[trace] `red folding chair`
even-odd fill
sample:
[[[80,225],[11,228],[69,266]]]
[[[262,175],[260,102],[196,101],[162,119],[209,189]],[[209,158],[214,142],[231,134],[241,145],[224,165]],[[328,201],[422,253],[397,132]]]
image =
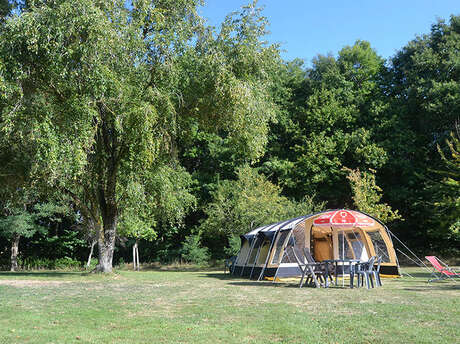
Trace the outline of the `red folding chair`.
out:
[[[444,263],[435,256],[426,256],[425,258],[430,262],[433,267],[433,271],[432,273],[436,278],[430,280],[427,282],[431,282],[445,279],[449,278],[453,280],[460,277],[460,273],[453,271],[448,265]]]

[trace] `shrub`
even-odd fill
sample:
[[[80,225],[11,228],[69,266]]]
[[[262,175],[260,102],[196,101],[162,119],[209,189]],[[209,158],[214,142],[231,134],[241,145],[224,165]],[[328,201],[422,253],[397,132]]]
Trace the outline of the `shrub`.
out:
[[[69,257],[63,257],[65,258],[60,258],[56,260],[55,261],[55,269],[62,270],[68,270],[77,269],[81,268],[81,262],[80,262]]]
[[[32,257],[28,257],[21,259],[20,257],[18,260],[19,266],[20,264],[22,270],[52,270],[56,269],[63,270],[71,270],[80,269],[82,265],[80,261],[67,257],[61,258],[54,260],[46,258]]]
[[[98,259],[96,258],[92,258],[90,262],[89,268],[88,266],[87,268],[85,264],[86,269],[90,270],[91,271],[95,269],[98,263]]]
[[[199,233],[195,235],[191,235],[186,238],[182,246],[181,253],[182,258],[187,262],[192,263],[199,265],[207,265],[210,258],[209,248],[201,246],[201,237]]]
[[[229,246],[224,248],[224,251],[229,257],[234,256],[238,254],[240,248],[241,242],[240,238],[236,235],[231,235],[228,240],[229,240]]]
[[[19,264],[23,270],[38,270],[47,269],[51,270],[56,268],[55,267],[54,260],[49,259],[47,258],[32,257],[28,257],[21,259],[22,258],[17,259]]]

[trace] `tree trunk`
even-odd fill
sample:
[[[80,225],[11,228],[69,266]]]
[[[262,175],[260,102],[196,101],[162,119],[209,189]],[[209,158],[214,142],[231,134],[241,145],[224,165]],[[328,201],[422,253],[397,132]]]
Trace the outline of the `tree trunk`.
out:
[[[103,102],[99,102],[98,106],[100,117],[100,121],[96,135],[96,161],[98,180],[96,191],[97,200],[102,220],[102,229],[98,234],[99,262],[96,270],[105,273],[112,272],[112,265],[116,234],[118,216],[117,195],[116,189],[117,183],[117,173],[120,160],[120,150],[122,146],[119,142],[114,120],[111,114],[107,114],[108,108]]]
[[[137,261],[136,257],[136,253],[137,239],[135,243],[133,246],[133,270],[136,270],[136,265]]]
[[[90,252],[88,258],[88,260],[86,266],[88,269],[90,266],[92,257],[94,249],[94,247],[97,242],[97,240],[92,240],[92,242],[90,248]]]
[[[17,259],[19,251],[19,247],[20,235],[16,234],[15,234],[12,241],[11,250],[11,271],[17,271],[18,269],[18,264]]]
[[[108,273],[112,272],[112,266],[113,256],[115,245],[116,229],[117,221],[117,217],[116,213],[112,213],[111,216],[103,216],[103,230],[100,230],[98,234],[99,261],[95,271],[101,272]]]
[[[138,244],[138,239],[136,239],[135,248],[136,246],[136,258],[137,262],[136,267],[137,265],[137,271],[141,270],[140,269],[139,257]]]

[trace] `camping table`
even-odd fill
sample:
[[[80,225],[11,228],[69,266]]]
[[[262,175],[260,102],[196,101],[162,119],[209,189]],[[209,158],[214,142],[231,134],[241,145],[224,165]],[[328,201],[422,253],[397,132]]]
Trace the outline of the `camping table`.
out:
[[[353,288],[352,272],[353,266],[353,265],[358,263],[361,261],[358,259],[334,259],[330,260],[324,260],[321,262],[328,263],[333,263],[335,266],[335,284],[337,287],[338,283],[338,266],[340,262],[342,267],[342,277],[345,273],[345,269],[344,268],[347,264],[350,268],[349,272],[350,276],[350,287]],[[328,264],[326,264],[326,269],[327,274],[329,273],[328,269]],[[328,283],[326,278],[326,287],[328,287]]]

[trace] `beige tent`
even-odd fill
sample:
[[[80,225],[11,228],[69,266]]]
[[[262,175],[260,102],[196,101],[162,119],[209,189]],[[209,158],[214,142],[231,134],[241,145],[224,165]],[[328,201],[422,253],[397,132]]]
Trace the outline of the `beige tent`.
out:
[[[246,276],[261,279],[265,277],[291,277],[300,275],[300,271],[294,257],[289,256],[291,251],[286,247],[295,247],[299,249],[308,248],[316,261],[332,259],[358,259],[366,262],[370,256],[382,256],[381,275],[399,276],[399,268],[395,252],[388,229],[383,223],[369,215],[358,211],[343,209],[335,209],[300,217],[260,227],[255,229],[241,237],[242,244],[233,269],[235,275]]]

